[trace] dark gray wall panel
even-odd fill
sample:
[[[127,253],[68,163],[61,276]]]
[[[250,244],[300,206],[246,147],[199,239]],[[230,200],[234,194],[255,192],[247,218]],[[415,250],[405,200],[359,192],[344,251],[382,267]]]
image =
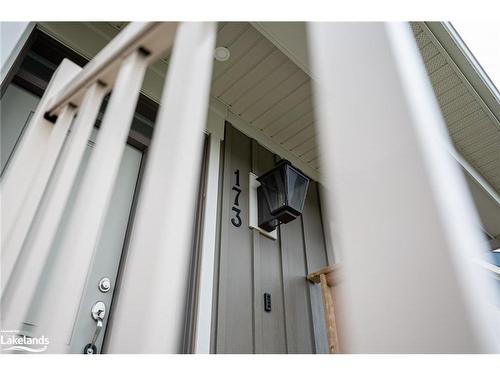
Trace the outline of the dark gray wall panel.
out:
[[[216,249],[214,261],[213,296],[213,301],[211,321],[210,351],[211,355],[217,352],[217,328],[218,318],[219,284],[220,253],[222,217],[223,201],[222,197],[224,181],[224,165],[225,145],[225,141],[221,141],[221,145],[219,167],[218,191],[217,214],[216,241],[217,246]]]
[[[248,197],[248,176],[251,166],[251,143],[250,139],[231,127],[226,127],[226,132],[222,211],[219,280],[217,334],[216,352],[221,353],[253,353],[253,316],[252,312],[253,304],[252,245],[252,234],[248,227],[248,200],[242,197]],[[240,170],[240,187],[242,191],[239,198],[239,207],[242,211],[240,216],[242,221],[241,227],[236,227],[230,222],[235,215],[232,209],[234,205],[235,193],[232,188],[235,184],[235,170]]]
[[[256,229],[251,229],[254,231],[253,242],[254,252],[254,302],[255,316],[255,353],[287,353],[283,298],[283,285],[281,265],[281,258],[279,241],[271,239],[259,233]],[[273,154],[261,146],[255,141],[252,142],[252,172],[258,176],[274,167],[275,163],[275,158]],[[264,293],[271,293],[272,308],[270,312],[264,311],[263,303]]]
[[[304,241],[306,252],[306,262],[307,274],[318,270],[328,265],[326,249],[319,205],[318,187],[316,182],[312,182],[309,187],[302,218]],[[316,350],[317,353],[328,353],[328,346],[325,328],[324,315],[321,292],[320,288],[318,284],[309,284],[310,292],[311,306]]]
[[[309,189],[303,217],[281,226],[277,240],[270,239],[256,230],[248,228],[248,175],[250,170],[258,176],[275,166],[277,156],[227,124],[225,142],[221,214],[220,221],[220,247],[218,255],[217,296],[213,312],[217,315],[215,331],[215,349],[217,353],[305,353],[326,352],[327,347],[320,290],[306,280],[307,274],[327,265],[326,251],[316,182],[312,182]],[[241,210],[241,226],[234,226],[230,220],[235,217],[235,200],[236,170],[239,170],[240,193],[237,208]],[[271,293],[272,311],[264,311],[264,293]]]
[[[314,334],[312,326],[312,319],[309,295],[309,282],[305,279],[306,267],[305,251],[302,232],[302,224],[300,218],[280,227],[280,234],[284,287],[284,294],[288,353],[314,353]]]
[[[312,180],[309,186],[303,213],[302,218],[304,233],[304,239],[306,247],[307,263],[308,272],[314,272],[327,265],[327,259],[321,215],[319,207],[318,184]]]

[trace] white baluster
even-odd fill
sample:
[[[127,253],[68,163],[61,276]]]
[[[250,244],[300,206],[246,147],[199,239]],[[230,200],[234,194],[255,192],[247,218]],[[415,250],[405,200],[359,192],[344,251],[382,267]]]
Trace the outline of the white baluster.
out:
[[[216,30],[215,23],[183,23],[178,28],[172,56],[149,154],[134,225],[129,246],[119,294],[115,303],[114,316],[109,327],[104,351],[112,353],[178,353],[181,349],[185,308],[194,219],[194,210],[202,150],[203,130],[206,122]]]
[[[96,146],[92,153],[79,190],[63,236],[60,249],[49,272],[47,285],[43,292],[44,303],[37,315],[39,332],[50,336],[51,340],[49,351],[57,353],[69,350],[67,345],[70,341],[72,329],[84,288],[85,279],[88,273],[94,251],[99,239],[102,226],[106,215],[119,166],[122,158],[144,75],[147,68],[147,56],[141,51],[135,51],[123,59],[97,138]]]
[[[65,59],[61,63],[52,78],[43,96],[4,173],[1,182],[2,206],[1,210],[2,226],[1,252],[2,276],[2,290],[10,276],[13,267],[18,255],[18,248],[7,246],[7,242],[17,243],[25,237],[18,239],[12,237],[12,232],[20,215],[33,215],[38,205],[38,201],[32,201],[32,206],[25,205],[28,194],[35,194],[38,198],[42,194],[48,180],[57,156],[64,142],[64,137],[58,136],[63,133],[52,123],[45,119],[44,115],[53,97],[72,79],[82,70],[79,66]],[[34,185],[35,178],[38,178],[38,184]]]
[[[51,189],[47,191],[42,206],[43,210],[39,211],[35,217],[34,224],[23,247],[23,251],[20,261],[22,266],[18,268],[12,277],[2,300],[3,319],[6,327],[19,328],[27,313],[41,280],[41,276],[70,195],[81,162],[102,101],[106,92],[105,87],[98,82],[87,89],[81,106],[63,152],[52,177],[55,181],[50,185]]]
[[[7,285],[18,257],[44,193],[50,177],[53,170],[76,112],[76,108],[68,104],[59,115],[46,145],[47,149],[42,162],[38,168],[28,190],[24,201],[20,208],[16,218],[10,231],[5,234],[5,240],[2,244],[2,286]]]

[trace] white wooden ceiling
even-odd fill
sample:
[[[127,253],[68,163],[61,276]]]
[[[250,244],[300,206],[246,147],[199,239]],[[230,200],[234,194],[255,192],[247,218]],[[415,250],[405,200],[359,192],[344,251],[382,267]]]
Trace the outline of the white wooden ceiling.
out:
[[[297,56],[285,55],[283,46],[273,44],[264,30],[265,23],[252,24],[245,22],[221,22],[218,26],[217,46],[227,47],[231,53],[230,59],[224,62],[215,61],[211,96],[226,105],[227,109],[252,131],[268,139],[275,145],[298,158],[309,167],[319,173],[319,156],[316,144],[314,123],[315,119],[311,89],[311,80],[307,72],[307,63],[298,64]],[[500,193],[500,126],[496,118],[483,103],[456,66],[439,44],[420,23],[412,23],[412,28],[453,141],[457,149],[464,157],[491,185],[496,191]],[[126,23],[85,22],[81,23],[41,23],[49,33],[70,47],[90,58],[115,36]],[[148,70],[143,87],[145,94],[154,100],[159,100],[169,57],[158,61]],[[290,23],[285,30],[282,23],[275,23],[274,32],[283,31],[285,36],[294,30],[304,34],[304,25],[300,23]],[[304,55],[307,48],[303,45],[300,56]]]
[[[231,53],[230,60],[223,62],[215,61],[211,94],[228,106],[229,110],[251,126],[257,129],[308,164],[314,169],[318,169],[318,155],[315,138],[314,117],[310,77],[249,23],[224,23],[219,26],[217,45],[227,47]]]

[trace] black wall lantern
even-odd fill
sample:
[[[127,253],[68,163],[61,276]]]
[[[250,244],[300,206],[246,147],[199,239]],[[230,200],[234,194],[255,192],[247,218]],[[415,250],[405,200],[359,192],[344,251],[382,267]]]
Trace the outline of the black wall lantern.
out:
[[[288,161],[282,160],[271,170],[257,178],[261,185],[257,188],[258,210],[258,226],[268,232],[272,231],[281,223],[287,223],[293,220],[302,214],[304,204],[309,182],[309,178],[297,169],[292,166]]]

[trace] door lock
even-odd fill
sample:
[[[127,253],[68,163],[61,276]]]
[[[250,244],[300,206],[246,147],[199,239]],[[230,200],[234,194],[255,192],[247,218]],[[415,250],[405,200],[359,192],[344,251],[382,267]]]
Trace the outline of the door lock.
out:
[[[98,301],[92,306],[91,313],[92,318],[96,321],[96,328],[91,343],[87,344],[84,348],[83,353],[86,354],[97,354],[97,349],[95,343],[101,331],[103,326],[103,322],[106,312],[106,307],[103,301]]]
[[[103,277],[99,282],[98,287],[100,291],[104,293],[108,292],[111,288],[111,282],[109,278],[105,277]]]
[[[269,293],[264,293],[264,310],[267,312],[271,312],[271,294]]]

